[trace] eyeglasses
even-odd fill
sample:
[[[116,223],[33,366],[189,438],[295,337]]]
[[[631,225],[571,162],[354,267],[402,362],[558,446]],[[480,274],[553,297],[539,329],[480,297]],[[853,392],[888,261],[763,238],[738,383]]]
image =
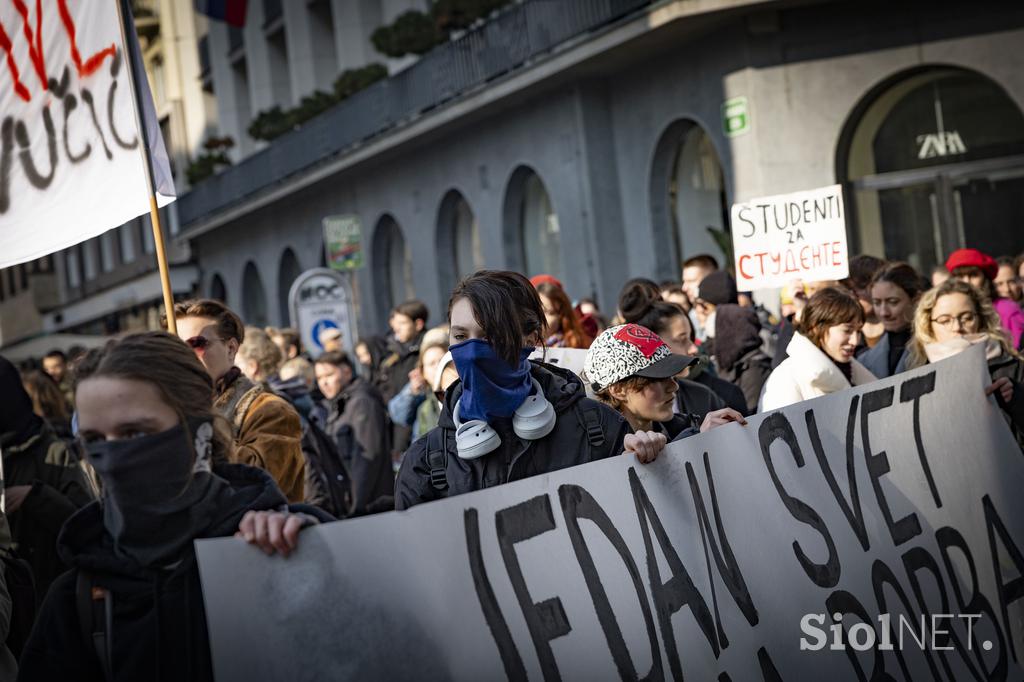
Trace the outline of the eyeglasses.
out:
[[[956,316],[948,315],[943,315],[937,318],[932,318],[930,321],[948,329],[953,329],[955,322],[961,328],[965,329],[976,322],[977,318],[976,314],[972,312],[965,312]]]
[[[199,335],[186,339],[185,342],[189,347],[198,352],[204,352],[212,343],[212,341],[206,337]]]

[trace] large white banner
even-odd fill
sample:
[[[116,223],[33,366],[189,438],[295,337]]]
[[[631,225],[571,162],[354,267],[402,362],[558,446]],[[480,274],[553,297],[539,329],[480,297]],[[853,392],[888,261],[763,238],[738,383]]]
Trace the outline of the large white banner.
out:
[[[139,133],[115,0],[48,0],[42,3],[10,1],[0,2],[0,264],[0,268],[31,260],[88,239],[150,211]],[[138,82],[146,100],[147,128],[153,151],[159,206],[173,200],[174,191],[147,84],[144,78]]]
[[[731,232],[733,240],[737,287],[740,292],[779,287],[793,281],[839,280],[848,277],[848,254],[842,186],[836,185],[802,192],[760,198],[732,205],[731,214]]]
[[[658,461],[646,467],[627,455],[397,512],[303,530],[298,551],[287,559],[267,556],[235,538],[197,542],[217,681],[578,679],[803,680],[913,679],[926,680],[1021,679],[1024,650],[1024,459],[994,402],[982,397],[989,380],[980,347],[936,365],[752,418],[747,426],[730,425],[670,446]]]

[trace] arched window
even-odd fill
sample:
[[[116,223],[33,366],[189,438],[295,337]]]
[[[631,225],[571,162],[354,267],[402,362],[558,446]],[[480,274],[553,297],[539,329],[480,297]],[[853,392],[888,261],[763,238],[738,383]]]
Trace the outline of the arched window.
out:
[[[412,259],[401,229],[392,216],[386,215],[379,220],[374,233],[372,270],[375,288],[379,295],[377,299],[380,313],[385,320],[388,312],[397,304],[414,297],[412,278]]]
[[[681,119],[670,125],[658,141],[651,176],[651,212],[655,243],[663,246],[655,250],[659,278],[679,278],[682,260],[706,252],[722,261],[722,248],[711,231],[717,233],[723,241],[729,230],[729,211],[723,169],[710,137],[700,125],[688,119]]]
[[[209,297],[227,304],[227,292],[225,284],[222,277],[218,274],[214,274],[211,280],[209,292]]]
[[[290,326],[289,294],[292,285],[302,272],[298,259],[291,248],[287,248],[282,254],[278,271],[278,298],[279,312],[282,326]]]
[[[511,266],[524,271],[527,276],[545,273],[561,276],[561,237],[559,221],[548,193],[540,177],[530,168],[521,165],[512,175],[506,193],[504,214],[506,245]]]
[[[478,223],[471,207],[462,194],[456,190],[450,190],[442,201],[438,216],[438,261],[442,292],[448,293],[459,280],[485,267],[480,237]]]
[[[994,256],[1024,251],[1024,115],[1001,87],[981,74],[959,68],[931,67],[900,75],[875,89],[856,107],[842,135],[837,162],[838,177],[846,183],[854,251],[908,261],[923,272],[944,261],[951,250],[963,247],[975,247]]]
[[[244,324],[259,327],[264,327],[268,325],[267,306],[267,299],[263,284],[256,265],[251,261],[246,264],[243,274],[242,292]]]

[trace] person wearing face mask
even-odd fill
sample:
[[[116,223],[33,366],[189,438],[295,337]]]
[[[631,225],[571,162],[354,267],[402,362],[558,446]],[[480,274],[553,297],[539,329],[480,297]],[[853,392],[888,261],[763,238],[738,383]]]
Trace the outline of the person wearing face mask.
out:
[[[875,381],[876,377],[853,358],[864,319],[864,311],[855,297],[843,289],[828,287],[817,291],[808,300],[792,339],[786,350],[788,357],[771,374],[765,383],[759,406],[759,412],[770,411],[805,400]]]
[[[19,372],[7,359],[0,357],[0,449],[2,455],[7,514],[16,554],[30,565],[35,583],[37,598],[41,600],[51,584],[66,568],[56,551],[56,540],[60,528],[69,517],[94,499],[78,460],[69,448],[33,410],[32,401],[23,386]]]
[[[974,286],[956,279],[951,279],[922,295],[914,316],[914,335],[909,348],[908,366],[912,368],[947,358],[977,344],[985,345],[990,375],[993,381],[986,389],[986,395],[995,395],[1020,445],[1024,448],[1024,362],[1018,353],[1011,348],[1008,337],[989,299]]]
[[[999,268],[995,260],[986,254],[975,249],[958,249],[947,258],[946,267],[952,278],[967,282],[987,296],[993,308],[999,316],[1003,328],[1008,334],[1013,348],[1020,348],[1024,337],[1024,312],[1015,301],[999,295],[994,282],[998,274]]]
[[[83,508],[66,522],[57,542],[57,551],[72,569],[56,580],[39,612],[37,621],[20,661],[20,680],[213,680],[213,673],[204,603],[193,543],[194,539],[230,536],[240,529],[251,535],[245,515],[251,511],[286,509],[286,499],[266,471],[230,462],[231,429],[211,406],[213,382],[190,348],[166,332],[149,332],[126,337],[83,359],[76,389],[80,434],[88,458],[103,483],[102,499]],[[301,527],[330,517],[293,513],[287,512],[275,540],[287,554]],[[268,552],[267,537],[254,538]]]
[[[406,451],[395,485],[395,509],[403,510],[421,503],[494,486],[621,454],[627,448],[645,462],[657,455],[650,447],[655,439],[663,445],[663,435],[631,434],[629,424],[617,412],[586,397],[582,381],[573,372],[528,359],[543,335],[545,315],[536,290],[522,274],[503,271],[481,271],[461,281],[452,294],[449,305],[451,353],[460,379],[446,391],[438,425]]]
[[[680,388],[675,378],[697,360],[691,356],[674,354],[666,343],[650,329],[636,324],[626,324],[610,328],[601,333],[588,351],[584,370],[597,398],[623,415],[635,432],[652,432],[663,435],[667,443],[734,421],[745,424],[743,416],[738,412],[727,408],[708,413],[700,423],[695,425],[689,418],[675,414],[676,394]]]
[[[908,356],[907,347],[913,332],[911,325],[916,304],[923,291],[923,281],[915,269],[907,263],[895,262],[883,266],[874,276],[868,288],[876,318],[883,324],[884,332],[874,346],[857,356],[858,361],[877,378],[884,378],[906,371]]]
[[[238,316],[222,303],[214,300],[193,300],[174,304],[178,335],[192,349],[213,380],[215,388],[214,408],[232,425],[234,440],[233,458],[238,462],[268,470],[290,502],[302,502],[304,494],[305,465],[301,447],[302,429],[299,416],[289,403],[246,376],[235,363],[239,349],[245,339],[245,330]],[[263,381],[263,374],[273,371],[267,365],[260,370],[258,363],[246,362],[255,367],[252,374]]]

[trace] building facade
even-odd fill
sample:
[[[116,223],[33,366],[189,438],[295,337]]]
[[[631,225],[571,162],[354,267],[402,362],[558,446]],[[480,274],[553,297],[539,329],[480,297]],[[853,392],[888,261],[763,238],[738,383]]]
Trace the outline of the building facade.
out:
[[[681,259],[705,251],[724,260],[720,237],[728,232],[728,208],[732,202],[834,184],[844,185],[851,251],[907,260],[924,271],[962,245],[1000,255],[1024,252],[1024,53],[1024,6],[1005,3],[747,0],[572,0],[523,0],[413,62],[388,64],[392,75],[268,144],[246,141],[234,149],[236,164],[199,184],[177,201],[177,248],[189,251],[198,274],[196,292],[224,299],[256,325],[287,322],[287,291],[298,272],[323,264],[322,219],[339,213],[360,217],[366,266],[355,274],[361,329],[380,332],[393,305],[415,295],[428,303],[438,322],[457,279],[483,266],[557,275],[573,297],[594,296],[608,310],[628,277],[678,278]],[[212,22],[208,38],[211,56],[230,49],[233,59],[211,59],[218,128],[244,140],[242,123],[270,101],[294,102],[331,72],[328,58],[372,59],[365,41],[366,15],[341,15],[371,6],[379,14],[387,3],[331,2],[328,22],[321,3],[282,3],[283,41],[262,15],[269,3],[252,3],[241,44],[231,48],[229,30]],[[264,54],[277,39],[276,63]]]

